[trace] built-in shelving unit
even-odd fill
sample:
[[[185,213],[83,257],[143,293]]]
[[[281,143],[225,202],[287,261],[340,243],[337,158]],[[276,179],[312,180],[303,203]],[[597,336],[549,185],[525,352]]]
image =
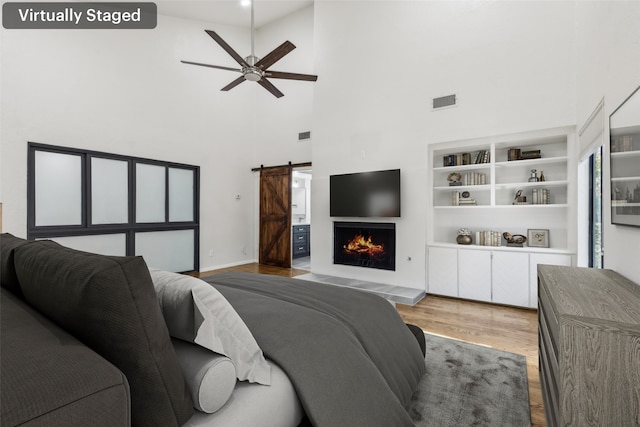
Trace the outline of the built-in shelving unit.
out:
[[[612,219],[614,223],[640,225],[640,126],[630,126],[611,130],[612,135],[610,156],[611,160],[611,193]]]
[[[537,307],[537,290],[534,272],[538,263],[574,265],[576,238],[576,167],[574,157],[575,132],[573,126],[524,133],[434,144],[430,146],[428,163],[430,167],[428,203],[427,238],[427,292],[520,306]],[[509,247],[504,239],[493,239],[502,246],[479,246],[476,232],[495,231],[501,236],[503,232],[527,236],[529,230],[548,230],[549,247]],[[472,245],[459,245],[455,242],[459,228],[470,229],[473,240]],[[533,169],[536,177],[544,176],[544,181],[530,180]],[[452,180],[463,181],[463,185],[449,185]]]

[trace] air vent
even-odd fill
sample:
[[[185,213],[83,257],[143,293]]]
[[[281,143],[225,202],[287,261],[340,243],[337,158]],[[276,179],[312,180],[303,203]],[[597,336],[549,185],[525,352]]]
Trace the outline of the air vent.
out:
[[[299,141],[310,140],[311,138],[311,132],[309,131],[305,131],[307,132],[303,132],[299,133],[298,138]]]
[[[433,109],[437,109],[445,107],[455,106],[456,104],[456,96],[454,93],[453,95],[443,96],[444,97],[434,98],[433,101]]]

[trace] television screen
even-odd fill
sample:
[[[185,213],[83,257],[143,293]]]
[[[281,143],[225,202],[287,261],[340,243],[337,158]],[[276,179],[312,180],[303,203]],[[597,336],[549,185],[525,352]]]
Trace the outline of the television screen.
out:
[[[400,217],[400,169],[347,174],[330,176],[330,216],[335,217]]]

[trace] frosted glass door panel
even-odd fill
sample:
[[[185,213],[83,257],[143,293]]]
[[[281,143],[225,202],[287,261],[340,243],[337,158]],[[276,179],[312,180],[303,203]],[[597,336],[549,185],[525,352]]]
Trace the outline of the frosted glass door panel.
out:
[[[165,204],[166,184],[165,167],[138,163],[136,166],[136,223],[143,223],[165,222]]]
[[[66,247],[82,251],[104,255],[115,256],[126,256],[126,234],[109,234],[107,235],[74,236],[70,237],[56,237],[51,239]]]
[[[82,225],[82,160],[80,156],[42,151],[35,151],[35,226],[72,225]]]
[[[148,267],[175,272],[179,272],[190,271],[194,269],[194,230],[177,230],[175,231],[141,232],[137,233],[135,239],[136,255],[143,256]]]
[[[169,221],[174,222],[189,221],[193,221],[194,217],[193,208],[194,202],[193,198],[194,194],[194,170],[173,168],[169,168]]]
[[[91,224],[119,224],[128,223],[128,162],[126,161],[98,158],[91,158],[91,197],[92,199]]]

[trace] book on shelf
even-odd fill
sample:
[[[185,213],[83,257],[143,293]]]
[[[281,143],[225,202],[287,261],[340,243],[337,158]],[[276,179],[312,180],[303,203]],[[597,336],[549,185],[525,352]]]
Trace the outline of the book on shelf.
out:
[[[443,155],[443,167],[467,165],[485,163],[489,162],[489,150],[480,150],[474,156],[469,152],[459,153],[453,154]]]
[[[549,189],[545,188],[535,188],[533,189],[532,190],[532,196],[531,200],[532,204],[550,204],[550,193]]]
[[[461,197],[461,192],[457,190],[453,191],[452,192],[452,206],[463,206],[476,205],[476,203],[475,199]]]
[[[618,136],[612,137],[611,146],[611,153],[618,152],[623,152],[634,151],[634,135],[622,135]]]
[[[462,184],[465,185],[485,185],[486,183],[486,174],[484,173],[475,172],[471,172],[463,175]]]
[[[499,231],[487,230],[481,231],[476,231],[476,244],[482,246],[502,246],[502,236]]]
[[[467,165],[472,164],[471,153],[467,152],[465,153],[461,153],[445,155],[443,157],[443,167],[456,166]]]
[[[520,155],[520,159],[524,160],[529,159],[534,159],[541,158],[541,151],[539,150],[531,150],[527,151],[522,151]]]
[[[490,154],[489,150],[479,150],[477,154],[476,155],[474,163],[475,164],[489,163],[490,155]]]
[[[522,159],[521,158],[521,149],[515,148],[510,148],[508,151],[508,161],[513,161]]]

